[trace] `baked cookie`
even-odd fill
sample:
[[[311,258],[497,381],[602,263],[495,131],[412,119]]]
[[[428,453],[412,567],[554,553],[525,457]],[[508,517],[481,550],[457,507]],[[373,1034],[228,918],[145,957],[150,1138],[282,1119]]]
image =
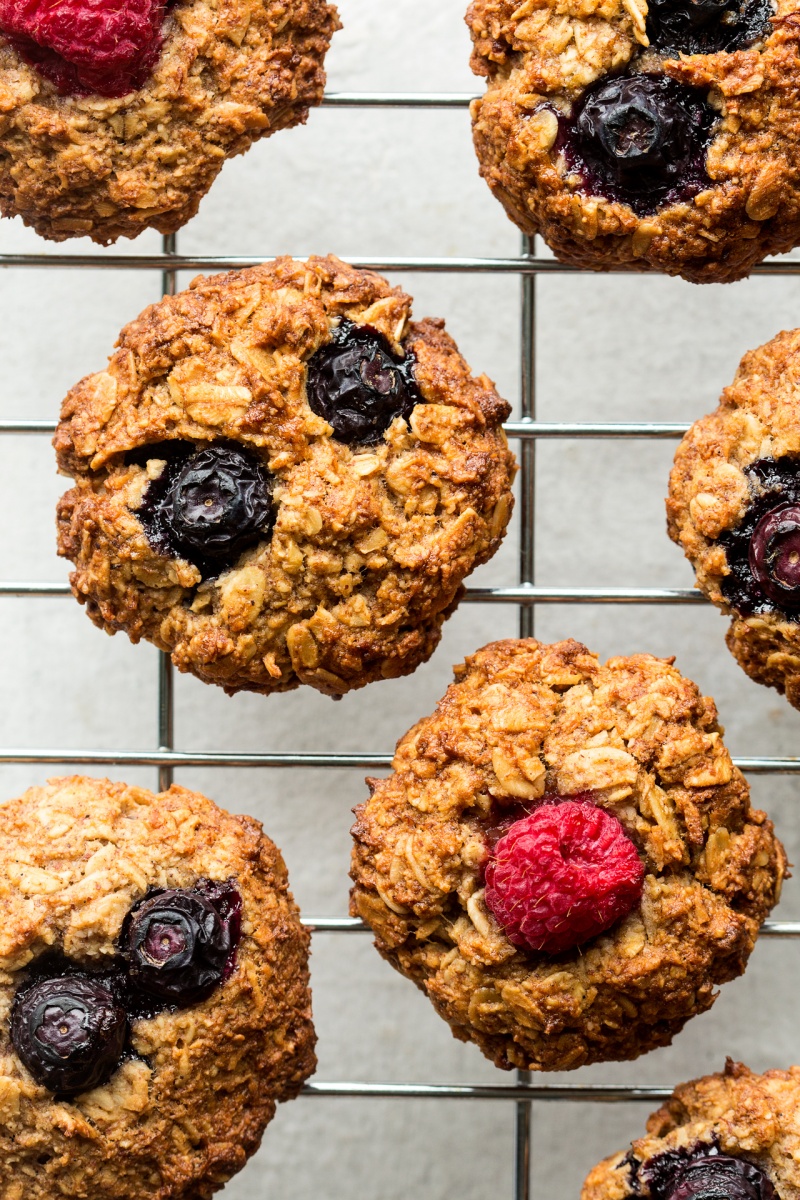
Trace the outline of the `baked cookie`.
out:
[[[408,674],[434,651],[442,625],[460,597],[463,578],[497,549],[511,514],[514,462],[500,425],[510,411],[485,375],[474,379],[440,319],[411,323],[411,299],[378,276],[327,257],[300,263],[284,258],[257,268],[196,280],[189,290],[151,307],[124,329],[107,369],[83,380],[67,395],[55,440],[60,468],[76,480],[58,509],[59,553],[74,560],[73,590],[98,626],[155,642],[182,669],[233,691],[281,692],[304,682],[335,696],[378,679]]]
[[[760,1076],[729,1059],[724,1071],[679,1086],[667,1103],[647,1120],[647,1135],[632,1143],[631,1150],[614,1155],[593,1169],[582,1188],[581,1200],[627,1200],[635,1196],[647,1200],[777,1200],[797,1196],[800,1186],[800,1069],[769,1070]]]
[[[744,277],[764,256],[786,251],[800,241],[799,121],[796,100],[800,74],[798,0],[646,0],[473,0],[466,17],[474,43],[472,70],[488,78],[487,92],[472,105],[474,139],[483,175],[513,221],[528,235],[541,234],[560,259],[576,266],[595,269],[654,269],[697,282],[725,282]]]
[[[152,226],[164,234],[176,231],[192,217],[226,159],[247,150],[256,139],[305,121],[310,107],[321,102],[325,79],[323,63],[333,32],[340,26],[335,6],[320,0],[127,0],[124,5],[115,0],[0,0],[0,211],[6,216],[19,215],[42,236],[57,241],[82,235],[104,245]]]
[[[0,1194],[8,1200],[52,1200],[57,1194],[80,1200],[206,1200],[238,1171],[258,1146],[279,1100],[293,1098],[316,1066],[307,966],[309,937],[290,894],[282,855],[252,818],[231,816],[202,796],[175,785],[160,795],[108,781],[75,777],[54,780],[0,807],[0,894],[4,919],[0,931]]]
[[[458,1039],[473,1041],[497,1066],[562,1071],[598,1061],[631,1059],[669,1042],[690,1017],[711,1007],[717,985],[742,973],[762,922],[778,898],[787,860],[765,814],[750,808],[748,786],[722,743],[715,706],[668,661],[645,655],[610,659],[605,665],[575,640],[546,645],[532,640],[494,642],[465,661],[433,715],[422,720],[398,742],[391,778],[368,781],[372,795],[355,813],[351,911],[372,926],[380,953],[425,991]]]
[[[766,345],[743,356],[733,384],[724,390],[717,411],[695,422],[679,446],[671,476],[667,506],[669,535],[681,546],[695,569],[699,588],[732,619],[726,637],[729,648],[750,677],[785,694],[791,704],[800,709],[800,382],[800,331],[783,332]]]

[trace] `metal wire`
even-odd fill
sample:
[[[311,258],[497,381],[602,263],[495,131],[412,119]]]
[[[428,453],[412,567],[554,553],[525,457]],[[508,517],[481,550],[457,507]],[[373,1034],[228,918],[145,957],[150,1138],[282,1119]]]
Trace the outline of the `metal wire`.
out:
[[[554,439],[621,439],[676,440],[686,432],[687,425],[673,422],[541,422],[536,419],[536,280],[539,275],[573,274],[577,269],[536,254],[533,239],[524,238],[518,257],[345,257],[357,267],[389,272],[518,275],[521,282],[521,417],[505,425],[508,437],[520,440],[520,519],[519,584],[513,587],[469,589],[465,598],[471,603],[519,605],[521,636],[533,636],[536,604],[703,604],[705,598],[692,589],[546,587],[535,582],[535,491],[536,441]],[[388,753],[253,753],[180,751],[175,749],[172,665],[168,656],[161,654],[158,667],[157,750],[0,749],[0,764],[147,766],[157,768],[160,789],[170,786],[176,768],[388,769],[392,761]],[[529,1200],[531,1194],[532,1106],[533,1101],[615,1103],[664,1101],[671,1093],[666,1087],[531,1084],[531,1072],[519,1071],[514,1086],[340,1082],[312,1082],[301,1093],[308,1098],[433,1099],[513,1102],[515,1114],[514,1200]],[[180,255],[175,234],[164,237],[161,254],[49,253],[0,254],[0,268],[160,271],[162,294],[174,294],[180,271],[211,271],[254,266],[270,257]],[[472,94],[430,92],[417,94],[340,92],[326,94],[324,107],[439,110],[468,108]],[[34,581],[0,582],[0,597],[39,599],[71,595],[66,582]],[[800,775],[800,758],[751,757],[734,759],[736,766],[751,775]],[[302,917],[313,935],[370,932],[360,920],[347,917]],[[0,420],[0,436],[52,435],[54,421],[19,419]],[[800,276],[800,261],[783,259],[759,264],[752,273],[767,276]],[[800,938],[800,921],[766,921],[760,936],[770,939]]]

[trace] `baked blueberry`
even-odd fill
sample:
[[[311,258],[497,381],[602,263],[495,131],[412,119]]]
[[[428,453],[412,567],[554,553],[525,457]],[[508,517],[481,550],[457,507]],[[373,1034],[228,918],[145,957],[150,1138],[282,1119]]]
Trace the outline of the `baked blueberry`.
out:
[[[653,1200],[777,1200],[776,1191],[768,1177],[755,1165],[745,1160],[720,1153],[715,1145],[697,1147],[692,1151],[667,1151],[642,1164],[642,1175],[647,1182]]]
[[[40,979],[17,993],[13,1004],[11,1020],[11,1040],[17,1053],[38,1083],[57,1094],[67,1096],[86,1091],[106,1081],[116,1068],[123,1050],[127,1033],[127,1018],[125,1010],[107,982],[86,975]]]
[[[582,94],[571,121],[563,123],[562,142],[565,157],[589,192],[624,201],[639,214],[653,213],[663,204],[690,198],[709,184],[705,169],[705,154],[714,115],[700,93],[663,75],[639,74],[601,80]]]
[[[732,51],[748,47],[767,31],[773,10],[770,0],[649,0],[646,30],[650,43],[654,48],[670,54],[709,54],[721,51]]]
[[[205,448],[187,458],[179,451],[169,458],[161,476],[148,487],[138,514],[152,544],[181,555],[200,568],[205,576],[216,574],[234,563],[240,552],[269,534],[274,521],[272,506],[272,481],[268,472],[254,456],[236,447],[222,444]]]
[[[768,1070],[761,1076],[728,1058],[724,1071],[682,1084],[646,1122],[646,1132],[626,1150],[613,1154],[591,1170],[583,1186],[580,1200],[619,1200],[623,1197],[646,1197],[650,1200],[774,1200],[795,1195],[800,1185],[800,1167],[796,1154],[796,1115],[800,1101],[800,1067]]]
[[[394,355],[386,339],[376,330],[344,319],[333,332],[331,341],[317,350],[308,363],[307,390],[309,405],[314,412],[330,423],[337,439],[349,445],[368,445],[378,443],[394,419],[398,417],[408,418],[414,407],[421,399],[413,373],[413,355],[400,358]]]
[[[130,978],[134,986],[169,1003],[186,1006],[208,996],[223,979],[235,953],[239,922],[234,923],[229,915],[223,920],[214,904],[195,889],[159,889],[133,908],[122,934],[122,951],[128,961]],[[240,899],[237,906],[235,889],[229,887],[227,897],[231,902],[231,910],[240,915]]]

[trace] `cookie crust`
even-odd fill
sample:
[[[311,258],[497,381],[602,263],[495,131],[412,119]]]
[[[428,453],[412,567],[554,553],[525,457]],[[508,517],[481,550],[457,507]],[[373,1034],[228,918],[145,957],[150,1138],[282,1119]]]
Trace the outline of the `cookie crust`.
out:
[[[732,384],[723,391],[717,411],[696,421],[679,445],[670,479],[667,511],[669,535],[683,550],[695,569],[698,587],[732,620],[726,636],[727,645],[750,678],[784,693],[793,707],[800,707],[800,624],[775,608],[747,615],[736,611],[723,594],[724,583],[731,570],[728,553],[720,537],[741,524],[760,489],[746,470],[758,460],[800,458],[800,392],[796,383],[800,351],[800,330],[783,332],[762,347],[747,353],[742,359]]]
[[[631,1059],[669,1042],[691,1016],[712,1006],[715,986],[742,973],[762,922],[778,898],[787,861],[766,814],[750,808],[748,787],[723,744],[714,705],[668,661],[644,655],[611,659],[605,665],[575,640],[546,645],[530,639],[489,644],[455,669],[456,678],[432,716],[423,719],[398,742],[391,778],[369,781],[372,797],[355,811],[351,911],[372,926],[381,955],[424,990],[458,1039],[474,1041],[499,1067],[562,1071],[598,1061]],[[553,957],[515,948],[508,940],[483,900],[482,870],[488,857],[486,831],[510,805],[534,805],[543,795],[585,792],[620,820],[642,856],[646,871],[641,905],[604,934],[565,954]]]
[[[696,1146],[717,1144],[721,1153],[753,1163],[766,1175],[781,1197],[795,1196],[800,1188],[800,1122],[800,1067],[793,1066],[785,1070],[771,1069],[760,1075],[729,1059],[724,1071],[677,1086],[670,1100],[647,1120],[647,1135],[633,1142],[630,1150],[611,1156],[592,1170],[582,1188],[581,1200],[627,1200],[634,1190],[631,1182],[636,1178],[635,1194],[646,1200],[651,1194],[647,1181],[640,1171],[641,1163],[670,1150],[692,1149]]]
[[[70,777],[33,789],[0,808],[0,891],[4,916],[0,939],[0,1191],[8,1199],[52,1200],[55,1193],[85,1200],[102,1195],[114,1200],[206,1200],[238,1170],[257,1148],[278,1101],[294,1097],[316,1066],[307,966],[309,938],[287,886],[287,872],[280,853],[253,818],[231,816],[201,795],[176,786],[159,795],[106,780]],[[107,1083],[70,1101],[58,1100],[33,1080],[9,1041],[9,1014],[14,993],[27,965],[54,948],[90,968],[111,962],[125,914],[151,887],[191,887],[199,878],[234,879],[243,901],[243,930],[234,973],[204,1002],[132,1022],[132,1046],[139,1057],[123,1061]]]
[[[82,380],[67,396],[55,440],[60,469],[76,480],[58,509],[59,553],[75,562],[72,589],[99,627],[150,640],[171,654],[177,667],[229,690],[284,691],[303,682],[335,696],[378,679],[407,674],[432,654],[467,573],[494,554],[511,515],[514,462],[500,425],[510,411],[486,376],[474,378],[439,320],[410,323],[410,298],[373,273],[355,270],[334,258],[315,258],[301,264],[285,258],[254,269],[195,280],[189,290],[151,307],[124,329],[107,370]],[[163,469],[157,457],[144,464],[125,460],[131,450],[173,438],[204,445],[223,438],[255,451],[276,478],[274,531],[216,579],[202,581],[196,566],[152,548],[136,514],[149,480]],[[396,351],[411,350],[422,399],[407,422],[397,418],[378,445],[351,449],[334,438],[329,424],[311,411],[306,398],[306,363],[342,316],[382,332]]]
[[[244,152],[257,139],[305,121],[310,107],[321,102],[325,80],[323,63],[332,35],[340,25],[335,7],[321,0],[177,0],[164,19],[162,53],[145,87],[118,99],[95,96],[62,96],[0,36],[0,210],[5,217],[19,215],[43,237],[57,241],[82,235],[107,245],[122,236],[132,238],[150,226],[165,234],[175,232],[193,216],[227,157]]]
[[[800,79],[796,0],[778,0],[769,33],[751,49],[672,58],[649,49],[646,31],[647,0],[491,0],[473,0],[466,17],[473,41],[472,69],[488,81],[487,92],[472,104],[473,135],[482,175],[513,221],[528,235],[541,234],[561,260],[581,268],[656,270],[697,282],[726,282],[742,278],[767,255],[785,252],[800,241],[800,182],[796,153],[800,131],[794,98]],[[567,114],[588,84],[626,69],[662,74],[706,93],[719,118],[706,156],[710,186],[689,201],[666,205],[652,215],[638,217],[628,205],[583,192],[555,146],[558,130],[557,111]]]

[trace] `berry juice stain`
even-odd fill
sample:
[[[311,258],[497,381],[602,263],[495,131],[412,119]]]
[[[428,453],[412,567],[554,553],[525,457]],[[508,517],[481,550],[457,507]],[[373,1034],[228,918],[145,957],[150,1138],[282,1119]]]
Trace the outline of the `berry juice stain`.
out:
[[[758,460],[746,469],[751,496],[750,503],[739,526],[720,535],[717,541],[725,550],[729,573],[720,583],[722,594],[731,607],[743,615],[776,612],[794,621],[800,617],[800,460],[790,458]]]
[[[638,74],[604,79],[587,88],[576,104],[571,119],[559,114],[559,132],[554,149],[563,154],[570,172],[579,175],[585,192],[628,204],[638,216],[651,215],[664,206],[689,200],[711,184],[704,165],[715,115],[700,92],[662,75]]]

